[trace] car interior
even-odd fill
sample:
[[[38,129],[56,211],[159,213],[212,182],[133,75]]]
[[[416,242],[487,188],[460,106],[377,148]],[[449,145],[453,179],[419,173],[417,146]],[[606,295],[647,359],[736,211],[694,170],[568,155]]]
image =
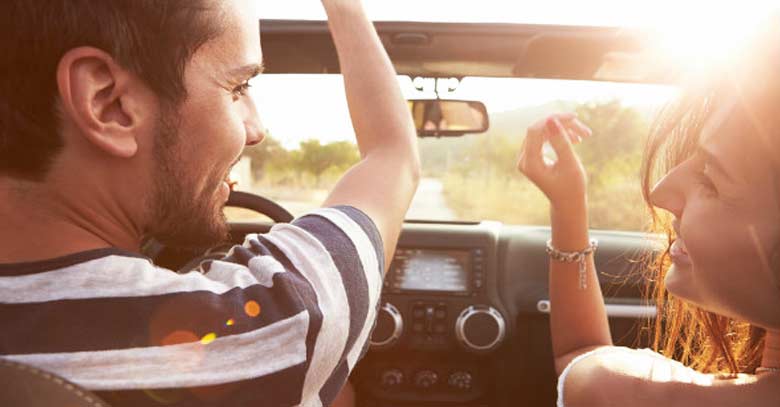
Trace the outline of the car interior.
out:
[[[515,224],[489,220],[448,220],[410,219],[405,222],[392,263],[387,273],[370,349],[350,377],[360,407],[411,406],[553,406],[556,399],[556,378],[549,334],[548,259],[544,246],[551,233],[548,226]],[[511,24],[379,22],[375,25],[398,73],[412,78],[529,78],[653,84],[666,84],[676,76],[674,71],[647,64],[642,58],[644,44],[638,31],[608,27]],[[592,230],[592,236],[600,241],[595,259],[616,345],[647,348],[648,340],[642,334],[655,315],[655,306],[643,301],[644,280],[638,270],[657,249],[654,238],[646,233],[614,230]],[[261,28],[266,74],[339,74],[339,64],[326,21],[262,20]],[[230,221],[232,242],[239,245],[249,233],[266,233],[275,222],[289,222],[295,216],[281,204],[254,193],[234,191],[228,204],[265,214],[270,221]],[[228,245],[203,251],[166,248],[150,242],[144,253],[164,267],[187,272],[204,260],[225,255]],[[420,136],[447,137],[469,132],[464,129],[447,134],[420,129]],[[60,386],[76,387],[61,380]]]
[[[406,220],[394,258],[385,279],[379,314],[369,350],[351,377],[359,406],[550,406],[556,403],[556,379],[549,336],[547,282],[548,258],[544,246],[551,233],[549,227],[506,224],[495,221],[454,221]],[[663,83],[673,77],[675,72],[650,72],[631,55],[640,58],[643,44],[638,33],[616,28],[510,24],[483,24],[379,22],[375,25],[399,75],[430,78],[516,77],[623,82]],[[616,345],[643,347],[649,345],[640,332],[655,317],[655,307],[643,301],[642,278],[638,271],[657,246],[649,235],[639,232],[594,230],[591,235],[599,240],[600,247],[595,258]],[[263,20],[261,28],[267,74],[339,74],[338,59],[325,21]],[[278,223],[293,219],[293,215],[270,200],[246,192],[234,192],[229,204],[262,212]],[[221,247],[201,256],[165,248],[155,255],[159,264],[175,269],[187,269],[203,259],[219,257],[227,247]],[[233,241],[241,244],[246,234],[268,232],[273,222],[231,222]]]

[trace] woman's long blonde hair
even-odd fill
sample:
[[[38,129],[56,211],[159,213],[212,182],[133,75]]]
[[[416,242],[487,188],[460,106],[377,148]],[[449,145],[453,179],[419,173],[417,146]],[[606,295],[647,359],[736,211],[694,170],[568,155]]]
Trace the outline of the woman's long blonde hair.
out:
[[[692,156],[698,145],[700,132],[705,121],[726,94],[745,83],[759,80],[777,84],[780,73],[778,62],[780,52],[779,19],[775,16],[753,40],[743,53],[738,67],[713,74],[708,84],[686,86],[680,97],[662,110],[653,127],[647,144],[641,172],[643,195],[651,211],[653,231],[665,233],[667,237],[666,251],[653,258],[647,272],[647,298],[655,302],[658,311],[656,319],[650,322],[650,339],[654,349],[702,372],[734,374],[754,372],[761,362],[765,331],[748,323],[721,316],[701,309],[675,297],[666,290],[664,282],[670,264],[669,249],[675,238],[669,216],[658,211],[650,202],[649,197],[653,184],[659,177]],[[774,87],[770,100],[780,103],[780,88]],[[745,100],[746,107],[754,102]]]
[[[675,238],[669,216],[659,213],[656,208],[649,204],[649,194],[653,183],[660,173],[665,173],[692,155],[696,148],[700,129],[715,103],[716,95],[692,92],[664,109],[652,131],[647,147],[642,169],[642,184],[643,194],[652,214],[653,231],[666,233],[668,243],[664,252],[653,259],[648,271],[647,297],[655,301],[658,312],[653,324],[651,340],[654,349],[700,371],[711,373],[725,373],[752,372],[759,364],[763,347],[764,332],[756,327],[705,311],[673,296],[666,289],[664,282],[670,263],[669,249]]]

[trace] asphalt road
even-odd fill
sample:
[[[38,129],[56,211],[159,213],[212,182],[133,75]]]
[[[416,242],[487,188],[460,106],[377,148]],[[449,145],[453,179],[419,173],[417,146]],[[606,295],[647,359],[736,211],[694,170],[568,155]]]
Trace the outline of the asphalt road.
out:
[[[406,219],[443,220],[452,220],[456,219],[456,215],[447,205],[443,191],[443,185],[438,179],[432,178],[421,178],[418,190],[412,202],[410,209],[407,214]]]

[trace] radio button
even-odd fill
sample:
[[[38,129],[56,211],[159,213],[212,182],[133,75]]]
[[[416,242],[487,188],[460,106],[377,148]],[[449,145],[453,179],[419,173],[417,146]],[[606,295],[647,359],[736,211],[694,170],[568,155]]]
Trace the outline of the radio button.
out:
[[[434,386],[438,381],[438,375],[434,372],[430,370],[424,370],[419,372],[415,376],[414,383],[417,388],[423,389],[427,389]]]
[[[467,350],[475,352],[489,352],[494,350],[500,346],[503,341],[506,334],[506,325],[503,316],[494,308],[487,306],[471,306],[463,310],[458,318],[455,327],[455,332],[458,342]]]
[[[382,387],[386,388],[390,388],[400,386],[403,382],[404,376],[402,372],[398,369],[391,369],[383,372],[380,378],[380,383]]]
[[[373,348],[381,349],[390,348],[399,340],[403,333],[403,317],[396,307],[389,303],[385,303],[379,311],[375,328],[370,339],[370,343]]]
[[[458,371],[453,373],[449,376],[448,383],[450,387],[458,390],[467,391],[471,390],[473,381],[473,377],[470,373],[462,371]]]

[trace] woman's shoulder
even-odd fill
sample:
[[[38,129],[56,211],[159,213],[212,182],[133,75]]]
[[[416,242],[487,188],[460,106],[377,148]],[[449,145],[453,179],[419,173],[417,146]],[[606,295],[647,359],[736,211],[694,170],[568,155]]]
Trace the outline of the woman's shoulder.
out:
[[[670,404],[672,400],[679,400],[680,392],[686,385],[703,386],[713,385],[714,376],[703,374],[649,349],[632,349],[624,347],[601,347],[578,356],[572,360],[559,377],[559,406],[588,405],[623,405],[630,402],[636,404],[638,400],[646,401],[648,405],[662,403]]]

